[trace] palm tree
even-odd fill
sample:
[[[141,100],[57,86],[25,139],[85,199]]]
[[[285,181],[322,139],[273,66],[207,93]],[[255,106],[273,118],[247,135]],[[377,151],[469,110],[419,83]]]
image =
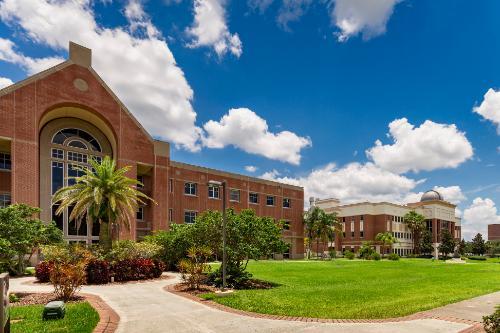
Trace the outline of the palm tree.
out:
[[[385,250],[388,245],[391,249],[393,244],[398,242],[397,238],[393,236],[394,235],[390,232],[386,232],[382,233],[378,233],[374,239],[382,244],[382,248],[383,256],[385,256],[386,252]]]
[[[321,240],[323,246],[323,250],[327,248],[328,242],[334,238],[335,232],[338,232],[341,227],[337,217],[336,213],[329,214],[321,210],[319,217],[316,224],[315,223],[314,231],[317,241],[317,247],[319,250],[319,241]]]
[[[136,189],[137,185],[142,185],[139,181],[125,176],[131,167],[116,168],[116,162],[107,156],[99,163],[93,159],[89,160],[91,167],[78,166],[73,168],[84,173],[81,177],[69,177],[75,180],[75,184],[60,189],[54,194],[53,202],[60,204],[55,214],[60,214],[68,208],[73,207],[68,220],[74,220],[78,229],[83,218],[87,219],[92,226],[92,221],[98,221],[100,225],[99,240],[101,246],[106,250],[111,249],[112,243],[111,226],[118,223],[130,228],[130,223],[134,218],[139,205],[143,205],[148,200],[155,203],[153,199]]]
[[[316,206],[312,206],[304,215],[304,221],[306,236],[308,240],[307,258],[310,258],[311,250],[312,243],[315,237],[315,233],[316,225],[321,217],[322,214],[324,213],[322,209]]]
[[[412,246],[415,251],[415,238],[420,236],[421,232],[424,230],[425,226],[425,218],[423,215],[419,214],[414,211],[411,211],[404,215],[404,222],[405,222],[412,233]]]

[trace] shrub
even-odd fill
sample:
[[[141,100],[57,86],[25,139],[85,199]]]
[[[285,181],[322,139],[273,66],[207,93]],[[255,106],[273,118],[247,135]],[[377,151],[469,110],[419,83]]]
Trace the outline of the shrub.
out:
[[[228,265],[226,273],[226,280],[227,286],[236,289],[245,289],[251,286],[249,283],[253,275],[243,269],[239,266],[232,265]],[[218,269],[208,275],[208,283],[209,283],[217,287],[222,287],[222,265]]]
[[[128,281],[141,280],[155,278],[160,277],[165,267],[165,266],[162,262],[150,259],[144,259],[141,258],[137,259],[130,259],[119,261],[113,264],[111,268],[112,274],[116,281]]]
[[[376,252],[375,250],[369,242],[365,242],[362,246],[359,251],[359,257],[367,260],[371,260]]]
[[[58,246],[47,246],[42,248],[42,251],[46,259],[53,262],[53,267],[50,271],[50,281],[54,287],[55,292],[58,297],[65,301],[70,300],[86,281],[86,266],[92,258],[90,251],[83,247],[70,245],[62,245]]]
[[[481,261],[485,261],[487,260],[486,257],[480,256],[469,256],[468,259],[471,260]]]
[[[205,272],[211,268],[207,263],[209,257],[211,256],[212,252],[209,247],[191,247],[188,252],[188,259],[181,260],[178,266],[183,282],[187,284],[190,289],[199,289],[200,285],[206,281],[206,277]]]
[[[369,258],[369,260],[373,260],[377,261],[381,260],[381,257],[379,253],[376,252],[372,254]]]
[[[20,299],[21,298],[14,293],[10,293],[9,296],[9,302],[12,303],[18,302]]]
[[[353,260],[355,258],[355,254],[352,252],[348,250],[344,252],[344,257],[350,260]]]
[[[337,257],[336,250],[334,249],[330,249],[329,251],[329,255],[330,259],[335,259]]]
[[[52,269],[54,265],[52,262],[48,261],[41,261],[35,268],[35,276],[38,281],[44,283],[50,282],[50,272]]]
[[[122,240],[124,241],[119,241],[114,244],[112,250],[107,254],[105,256],[106,259],[113,262],[117,261],[137,259],[154,259],[158,257],[162,249],[161,245],[151,242],[136,242],[129,240]]]
[[[484,328],[487,333],[496,333],[500,332],[500,306],[496,306],[496,311],[491,315],[483,317],[483,322]]]
[[[390,253],[387,258],[388,260],[397,261],[401,258],[400,257],[398,254],[394,253]]]
[[[92,260],[87,264],[86,269],[87,278],[86,280],[87,284],[107,284],[110,280],[110,268],[108,262],[103,260]]]

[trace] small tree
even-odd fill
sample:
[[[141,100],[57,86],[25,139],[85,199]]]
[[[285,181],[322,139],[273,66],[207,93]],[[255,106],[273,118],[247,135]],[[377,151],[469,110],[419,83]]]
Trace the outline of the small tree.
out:
[[[39,208],[31,207],[25,204],[16,204],[0,209],[0,263],[15,275],[23,275],[26,267],[26,256],[31,257],[40,245],[58,243],[62,242],[62,233],[53,222],[45,224],[34,216],[40,212]]]
[[[486,241],[487,253],[492,257],[499,257],[500,255],[500,241],[488,241],[487,243]]]
[[[393,236],[394,235],[390,232],[386,232],[382,233],[378,233],[375,238],[375,240],[381,244],[383,256],[385,256],[387,247],[392,248],[392,245],[398,242],[397,238]]]
[[[419,242],[419,247],[422,254],[426,254],[427,255],[432,254],[432,253],[434,249],[432,241],[432,235],[430,231],[427,230],[423,232]]]
[[[461,255],[465,255],[467,246],[465,239],[462,239],[458,244],[457,252]]]
[[[121,224],[128,228],[139,206],[147,201],[155,201],[135,188],[142,183],[134,179],[125,176],[131,167],[116,168],[116,162],[107,156],[100,163],[93,159],[89,160],[91,167],[77,166],[73,168],[83,173],[81,177],[69,177],[75,180],[75,184],[61,188],[54,195],[53,202],[61,204],[55,213],[62,214],[68,207],[73,207],[68,220],[74,220],[79,229],[82,219],[86,218],[91,226],[93,221],[98,221],[100,225],[99,241],[102,247],[108,252],[112,247],[111,227],[115,224]]]
[[[317,240],[318,257],[319,255],[319,241],[321,240],[323,248],[324,249],[328,247],[328,242],[334,240],[335,232],[339,232],[341,229],[339,221],[338,221],[336,213],[328,214],[323,211],[321,211],[318,219],[315,224],[314,229],[314,234]]]
[[[449,255],[447,254],[453,253],[456,245],[455,241],[449,230],[445,229],[441,231],[441,241],[439,246],[439,250],[443,255],[445,258]]]
[[[416,243],[420,238],[422,232],[425,228],[425,218],[423,215],[419,214],[414,211],[411,211],[404,215],[404,221],[407,225],[412,234],[412,246],[416,253],[419,253],[420,251],[418,247],[418,242]]]
[[[474,255],[482,255],[486,253],[486,245],[484,240],[483,239],[481,234],[479,232],[474,238],[472,241],[471,246],[471,250]]]
[[[317,229],[317,225],[324,214],[324,211],[320,208],[316,206],[312,206],[306,213],[305,211],[303,219],[304,222],[306,237],[308,241],[307,244],[308,245],[307,250],[307,257],[309,260],[311,255],[312,249],[312,244],[316,238],[316,234],[315,230]]]

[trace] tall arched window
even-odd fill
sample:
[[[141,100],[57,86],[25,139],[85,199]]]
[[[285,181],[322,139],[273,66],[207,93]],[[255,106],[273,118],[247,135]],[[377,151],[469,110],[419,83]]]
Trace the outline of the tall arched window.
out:
[[[64,186],[74,185],[75,181],[74,177],[78,177],[83,175],[83,171],[76,169],[75,166],[91,167],[89,163],[90,159],[94,159],[100,162],[105,155],[102,151],[100,143],[94,136],[83,130],[76,128],[66,128],[60,130],[52,136],[50,147],[51,187],[51,193],[52,195],[59,189]],[[74,221],[69,221],[69,216],[71,213],[71,207],[61,215],[55,215],[58,205],[52,205],[52,218],[60,229],[64,232],[65,236],[70,242],[73,241],[93,242],[98,241],[99,229],[99,224],[95,221],[91,229],[87,224],[87,220],[83,219],[79,227]]]

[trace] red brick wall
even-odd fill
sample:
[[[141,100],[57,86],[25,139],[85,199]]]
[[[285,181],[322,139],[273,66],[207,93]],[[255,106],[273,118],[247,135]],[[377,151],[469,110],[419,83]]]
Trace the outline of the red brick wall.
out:
[[[491,241],[500,241],[500,224],[492,224],[488,225],[488,240]]]

